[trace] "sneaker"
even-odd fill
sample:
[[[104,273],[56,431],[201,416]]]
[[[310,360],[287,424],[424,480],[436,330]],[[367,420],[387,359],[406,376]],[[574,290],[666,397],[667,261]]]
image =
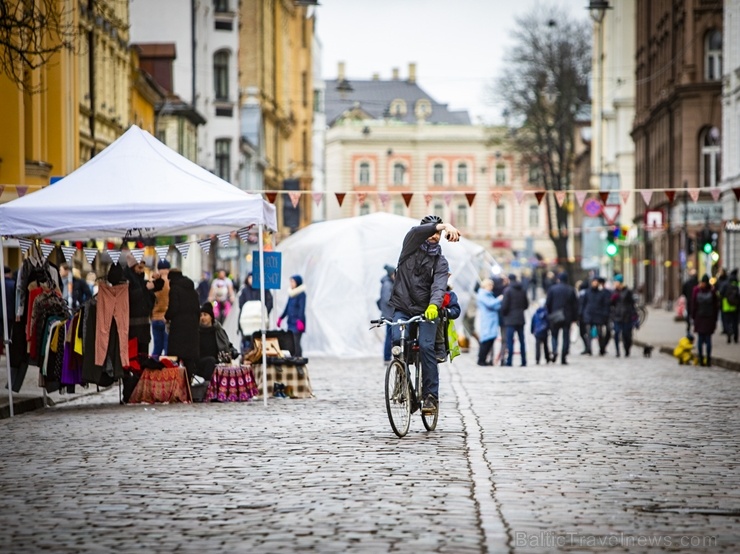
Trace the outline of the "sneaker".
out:
[[[428,394],[425,399],[422,406],[422,413],[427,414],[433,414],[437,409],[437,399],[430,394]]]
[[[436,357],[436,361],[439,363],[443,363],[446,362],[446,356],[443,356],[438,354]]]

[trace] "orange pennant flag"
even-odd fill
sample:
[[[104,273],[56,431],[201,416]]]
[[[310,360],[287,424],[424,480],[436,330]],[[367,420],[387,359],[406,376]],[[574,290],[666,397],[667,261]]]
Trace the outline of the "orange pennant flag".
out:
[[[472,207],[473,202],[476,196],[476,193],[465,193],[466,198],[470,207]]]
[[[693,202],[697,202],[699,197],[700,192],[698,188],[689,188],[691,189],[687,189],[687,191],[689,195]]]
[[[341,207],[343,202],[346,195],[346,193],[344,193],[336,192],[335,195],[339,205]]]
[[[404,200],[406,207],[409,207],[411,200],[413,196],[413,193],[402,193],[402,196]]]

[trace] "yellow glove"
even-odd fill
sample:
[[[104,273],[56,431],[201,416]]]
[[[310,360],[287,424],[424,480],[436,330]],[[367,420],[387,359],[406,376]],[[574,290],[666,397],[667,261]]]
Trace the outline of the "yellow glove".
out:
[[[427,308],[424,314],[428,321],[429,320],[435,320],[438,316],[438,309],[436,305],[432,304],[430,304]]]

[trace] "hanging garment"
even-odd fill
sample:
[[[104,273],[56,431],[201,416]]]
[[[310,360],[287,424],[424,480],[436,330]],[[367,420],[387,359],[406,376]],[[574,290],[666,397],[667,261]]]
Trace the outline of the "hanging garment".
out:
[[[120,359],[123,366],[127,366],[129,362],[128,345],[129,319],[129,305],[128,282],[112,286],[100,286],[98,293],[95,350],[95,366],[104,364],[110,338],[111,322],[115,319],[120,347]]]

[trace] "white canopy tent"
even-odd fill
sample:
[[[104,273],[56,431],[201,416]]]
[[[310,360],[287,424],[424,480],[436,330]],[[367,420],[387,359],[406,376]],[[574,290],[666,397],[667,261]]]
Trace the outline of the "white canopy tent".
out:
[[[379,212],[359,217],[317,223],[301,230],[280,243],[276,249],[282,252],[282,274],[283,290],[287,289],[290,275],[302,275],[306,289],[306,331],[303,348],[307,355],[326,355],[344,357],[381,356],[385,330],[381,329],[369,332],[370,320],[380,317],[376,302],[379,297],[384,265],[396,265],[404,237],[410,228],[419,224],[419,220]],[[462,237],[459,243],[448,243],[442,239],[442,250],[449,263],[452,275],[451,282],[464,311],[481,273],[488,274],[491,262],[484,248]],[[276,298],[276,308],[280,314],[286,302],[286,298]]]
[[[63,179],[37,192],[0,205],[0,267],[3,263],[3,237],[28,238],[47,238],[55,240],[124,237],[132,238],[189,234],[221,234],[254,225],[259,229],[260,262],[263,254],[263,229],[277,230],[275,207],[258,195],[244,192],[180,155],[137,126],[132,126],[122,136],[94,158]],[[10,363],[7,357],[11,417],[13,413],[12,388],[10,384]],[[0,280],[2,287],[3,317],[6,318],[4,280]],[[4,341],[8,342],[8,321],[4,326]]]

